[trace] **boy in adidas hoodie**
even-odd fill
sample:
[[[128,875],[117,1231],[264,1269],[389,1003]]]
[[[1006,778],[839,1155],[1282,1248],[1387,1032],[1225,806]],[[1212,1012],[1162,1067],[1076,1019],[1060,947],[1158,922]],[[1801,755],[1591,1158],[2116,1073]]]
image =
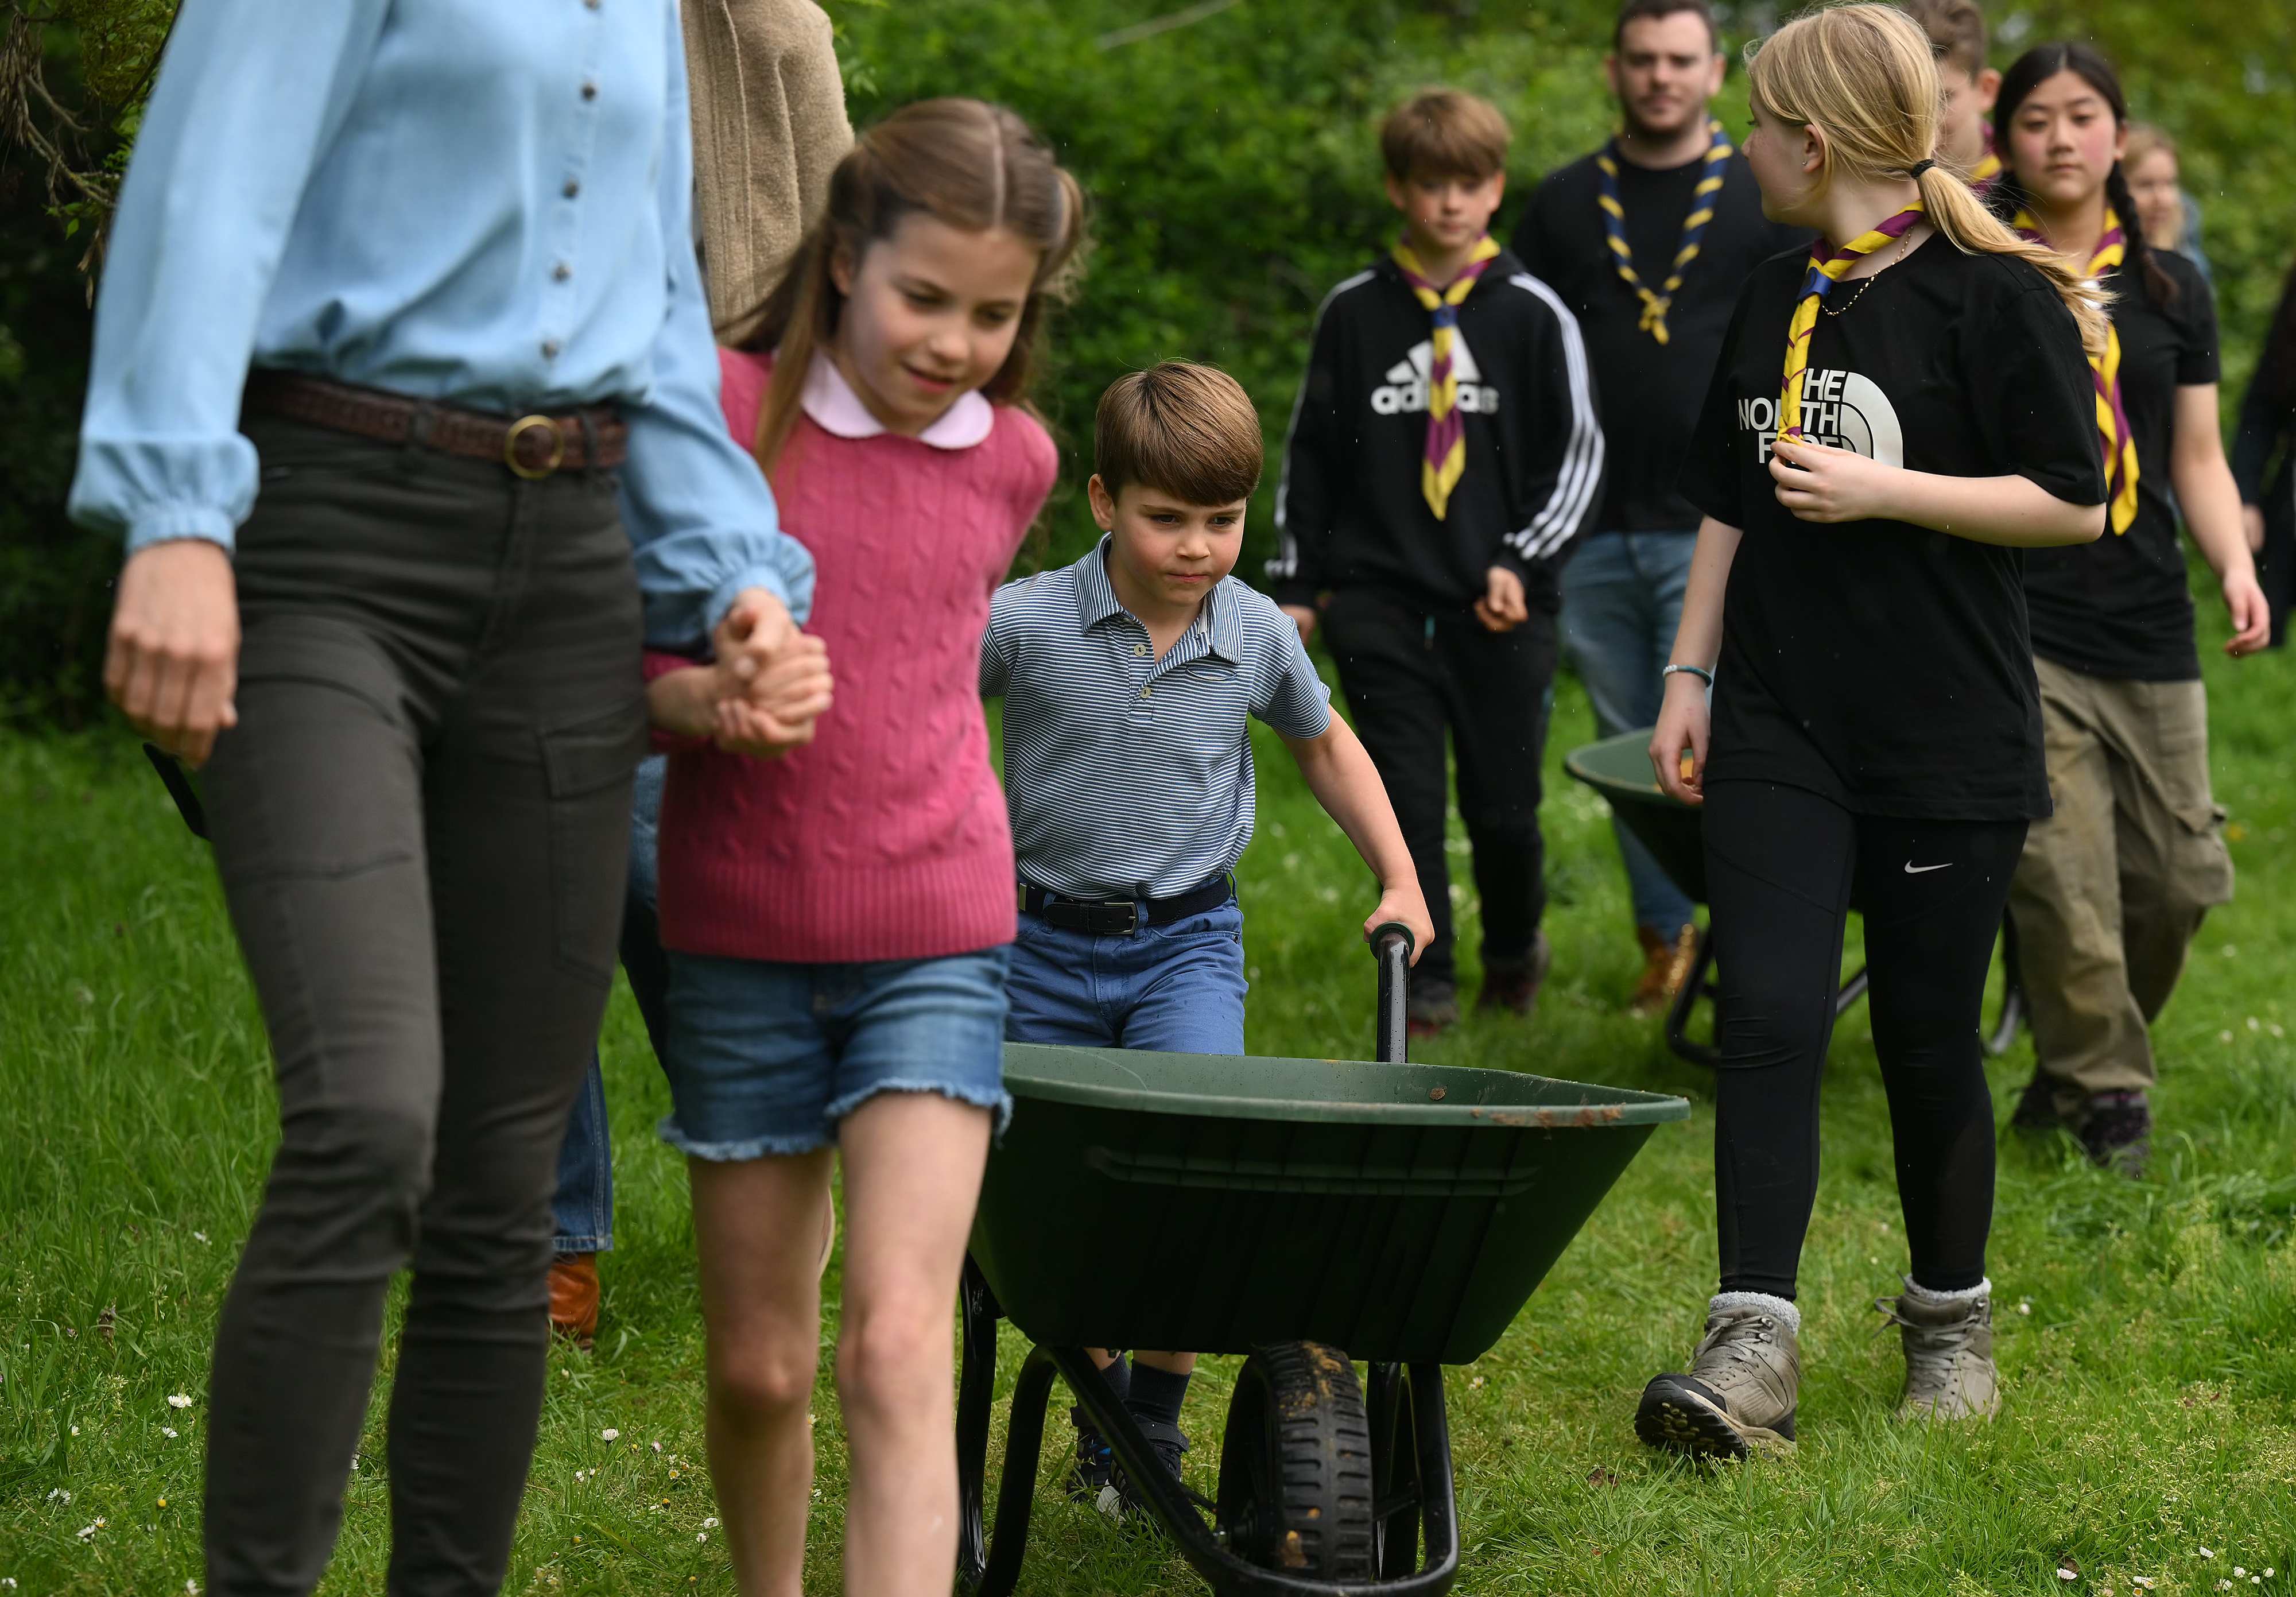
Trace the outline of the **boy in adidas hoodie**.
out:
[[[1404,236],[1389,255],[1333,288],[1320,309],[1287,443],[1275,509],[1281,550],[1267,568],[1274,596],[1307,635],[1322,627],[1357,729],[1390,795],[1436,929],[1415,972],[1409,1016],[1414,1035],[1431,1036],[1458,1018],[1445,833],[1448,728],[1483,921],[1481,1008],[1529,1012],[1551,956],[1538,925],[1543,909],[1540,766],[1556,648],[1557,571],[1601,501],[1605,449],[1578,324],[1562,300],[1487,233],[1502,193],[1508,127],[1494,107],[1469,94],[1437,89],[1416,96],[1390,117],[1381,135],[1389,198],[1404,217]]]

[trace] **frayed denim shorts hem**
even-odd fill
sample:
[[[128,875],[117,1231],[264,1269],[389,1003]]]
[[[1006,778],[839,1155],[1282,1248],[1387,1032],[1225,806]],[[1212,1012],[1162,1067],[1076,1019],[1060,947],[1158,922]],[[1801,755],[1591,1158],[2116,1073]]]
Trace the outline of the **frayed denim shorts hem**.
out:
[[[835,1144],[840,1122],[867,1101],[884,1092],[931,1093],[990,1111],[1000,1138],[1013,1110],[1001,1077],[1010,946],[927,959],[844,964],[792,964],[671,953],[666,1067],[675,1107],[657,1128],[664,1142],[692,1158],[719,1163],[802,1154]]]

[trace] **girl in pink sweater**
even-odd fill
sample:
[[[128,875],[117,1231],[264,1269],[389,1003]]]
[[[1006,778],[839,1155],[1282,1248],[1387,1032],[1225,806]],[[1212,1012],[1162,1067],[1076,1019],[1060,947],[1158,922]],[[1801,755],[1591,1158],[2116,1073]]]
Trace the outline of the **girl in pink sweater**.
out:
[[[991,1133],[1010,1111],[1001,1081],[1004,985],[1015,922],[1013,852],[977,691],[977,654],[990,602],[1055,478],[1054,446],[1022,403],[1045,303],[1062,290],[1082,232],[1081,192],[1017,116],[973,100],[909,106],[864,135],[833,174],[827,210],[761,313],[748,348],[723,355],[725,411],[771,478],[785,524],[815,556],[818,577],[811,627],[834,667],[836,705],[809,740],[768,763],[724,752],[704,740],[750,711],[682,659],[651,662],[655,722],[676,735],[660,823],[660,924],[671,960],[667,1064],[675,1107],[662,1134],[687,1154],[708,1338],[708,1449],[738,1583],[745,1594],[799,1593],[813,1462],[810,1423],[832,1153],[842,1155],[849,1231],[836,1379],[852,1457],[844,1574],[850,1593],[947,1592],[953,1579],[958,1511],[952,1414],[951,1308]]]

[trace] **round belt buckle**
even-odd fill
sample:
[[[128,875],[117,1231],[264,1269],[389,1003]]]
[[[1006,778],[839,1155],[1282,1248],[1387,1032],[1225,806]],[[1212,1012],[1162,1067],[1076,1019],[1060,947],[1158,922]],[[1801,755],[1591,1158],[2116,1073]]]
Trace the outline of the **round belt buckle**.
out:
[[[562,464],[566,451],[566,440],[562,430],[553,418],[539,414],[529,414],[512,422],[506,432],[504,451],[505,465],[514,474],[528,480],[537,480],[551,475]],[[524,463],[520,458],[519,446],[521,439],[530,430],[546,430],[550,438],[551,448],[547,461],[537,467]]]

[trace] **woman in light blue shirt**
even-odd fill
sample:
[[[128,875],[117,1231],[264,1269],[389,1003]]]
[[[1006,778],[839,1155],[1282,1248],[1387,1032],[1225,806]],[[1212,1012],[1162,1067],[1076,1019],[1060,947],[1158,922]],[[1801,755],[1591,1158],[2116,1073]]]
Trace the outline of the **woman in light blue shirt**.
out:
[[[206,768],[207,808],[220,875],[276,1053],[283,1138],[218,1330],[209,1450],[207,1589],[217,1596],[311,1591],[328,1560],[374,1373],[385,1288],[403,1264],[414,1270],[390,1421],[393,1593],[491,1593],[502,1581],[541,1404],[554,1163],[613,970],[633,767],[645,742],[640,643],[718,656],[723,741],[759,753],[802,738],[827,697],[826,662],[794,629],[810,598],[810,560],[779,531],[767,485],[719,417],[716,359],[690,240],[690,136],[676,0],[206,0],[184,7],[137,139],[103,277],[72,513],[126,542],[106,683],[146,735]]]

